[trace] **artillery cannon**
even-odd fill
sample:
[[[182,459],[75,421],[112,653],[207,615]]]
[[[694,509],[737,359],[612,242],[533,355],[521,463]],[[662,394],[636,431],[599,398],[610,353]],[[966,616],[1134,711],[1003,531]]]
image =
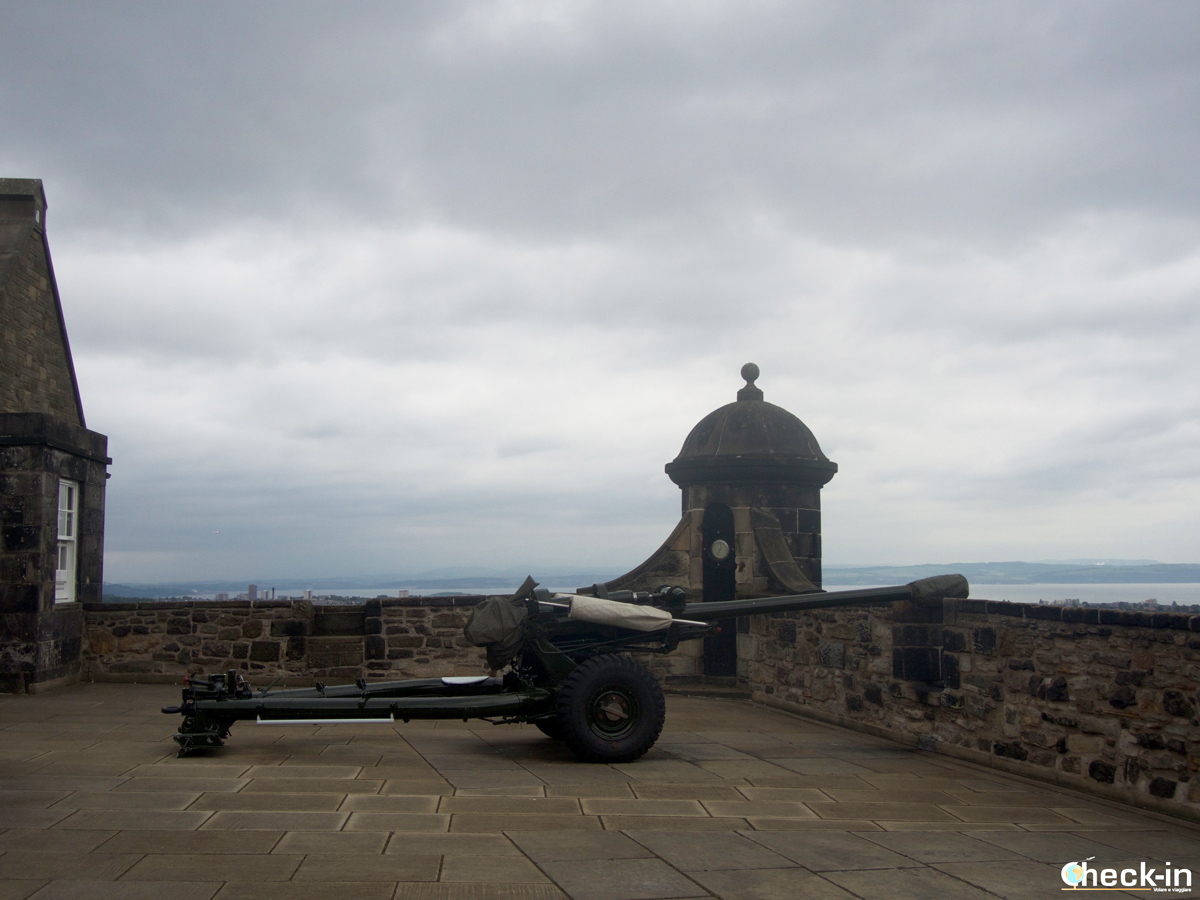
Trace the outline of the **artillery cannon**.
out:
[[[667,585],[654,592],[607,592],[597,584],[590,594],[557,594],[539,588],[530,577],[512,597],[493,597],[476,607],[464,631],[471,643],[485,647],[493,673],[507,668],[503,675],[431,678],[337,686],[316,685],[306,689],[254,691],[237,671],[185,680],[181,705],[161,710],[184,718],[175,739],[181,756],[222,746],[235,722],[249,720],[261,725],[311,725],[409,722],[414,719],[485,719],[497,724],[530,722],[550,737],[563,740],[580,759],[592,762],[628,762],[641,756],[657,741],[666,717],[662,689],[647,667],[623,652],[669,653],[682,641],[704,637],[717,631],[716,622],[745,615],[908,601],[925,602],[969,595],[965,577],[948,574],[900,586],[705,603],[687,602],[685,590]]]

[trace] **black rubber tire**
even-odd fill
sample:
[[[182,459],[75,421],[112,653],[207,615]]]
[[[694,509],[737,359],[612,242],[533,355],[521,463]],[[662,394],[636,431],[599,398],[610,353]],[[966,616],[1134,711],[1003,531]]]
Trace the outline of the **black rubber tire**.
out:
[[[629,657],[610,654],[593,657],[581,663],[565,680],[557,698],[557,720],[563,731],[562,738],[576,755],[584,761],[602,763],[623,763],[638,759],[651,748],[659,737],[665,721],[665,702],[660,685],[645,666]]]
[[[564,736],[563,728],[556,717],[550,717],[539,720],[533,720],[532,723],[544,734],[548,737],[555,740],[562,740]]]

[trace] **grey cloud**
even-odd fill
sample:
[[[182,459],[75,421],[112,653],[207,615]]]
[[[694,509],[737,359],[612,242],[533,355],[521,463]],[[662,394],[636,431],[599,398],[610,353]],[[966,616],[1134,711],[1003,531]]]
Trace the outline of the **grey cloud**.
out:
[[[473,4],[336,7],[313,4],[210,5],[205,7],[16,5],[8,32],[5,117],[36,126],[15,137],[16,156],[57,161],[75,173],[70,187],[98,196],[107,217],[129,218],[149,232],[216,228],[232,216],[405,220],[465,222],[503,233],[626,234],[633,223],[707,221],[736,209],[774,209],[797,228],[851,241],[944,233],[983,240],[1051,224],[1083,202],[1094,208],[1186,213],[1196,201],[1196,176],[1186,148],[1195,144],[1195,117],[1178,114],[1197,94],[1192,56],[1199,19],[1187,6],[1161,4],[1148,11],[1115,4],[1022,5],[950,12],[938,4],[875,4],[826,9],[818,5],[721,9],[707,19],[680,5],[643,16],[609,4],[584,7],[538,53],[528,40],[471,40]]]
[[[801,415],[842,470],[826,491],[828,559],[903,563],[942,557],[1154,555],[1193,540],[1200,521],[1183,503],[1196,492],[1200,238],[1196,173],[1199,13],[1193,5],[1092,2],[948,7],[942,4],[283,3],[182,5],[7,3],[0,45],[3,171],[46,178],[51,239],[89,422],[112,437],[109,538],[112,578],[190,570],[384,570],[397,557],[447,565],[519,558],[634,565],[659,543],[678,513],[678,491],[661,472],[696,419],[733,398],[742,362],[758,361],[767,398]]]

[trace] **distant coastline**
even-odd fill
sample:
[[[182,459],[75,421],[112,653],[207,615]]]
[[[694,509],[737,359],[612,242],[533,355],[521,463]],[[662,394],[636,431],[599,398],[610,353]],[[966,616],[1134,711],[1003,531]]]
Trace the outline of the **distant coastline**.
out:
[[[1091,562],[1035,563],[1010,561],[1005,562],[930,564],[911,566],[824,566],[824,580],[831,583],[846,584],[904,584],[918,579],[946,573],[963,574],[969,581],[996,585],[1068,584],[1177,584],[1200,583],[1200,564],[1168,564],[1153,562]]]
[[[972,584],[1003,585],[1106,585],[1200,584],[1200,564],[1166,564],[1149,561],[1071,562],[1020,562],[955,563],[906,566],[824,566],[824,582],[829,585],[896,585],[939,574],[956,573],[964,575]],[[625,570],[605,567],[574,570],[530,567],[528,573],[524,569],[489,572],[476,569],[421,573],[415,576],[395,575],[360,577],[299,579],[295,578],[259,579],[259,591],[276,590],[278,595],[295,596],[308,589],[318,596],[369,596],[406,590],[415,595],[455,593],[493,594],[515,589],[529,573],[553,590],[569,590],[618,576]],[[145,584],[104,583],[104,600],[210,597],[222,592],[235,596],[246,589],[246,581],[215,580]]]

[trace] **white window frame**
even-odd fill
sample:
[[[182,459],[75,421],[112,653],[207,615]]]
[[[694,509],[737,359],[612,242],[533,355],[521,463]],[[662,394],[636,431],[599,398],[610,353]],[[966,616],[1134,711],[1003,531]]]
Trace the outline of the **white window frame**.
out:
[[[78,514],[80,487],[77,482],[60,478],[58,493],[56,581],[55,590],[55,603],[65,603],[74,602],[76,598],[76,591],[78,556]]]

